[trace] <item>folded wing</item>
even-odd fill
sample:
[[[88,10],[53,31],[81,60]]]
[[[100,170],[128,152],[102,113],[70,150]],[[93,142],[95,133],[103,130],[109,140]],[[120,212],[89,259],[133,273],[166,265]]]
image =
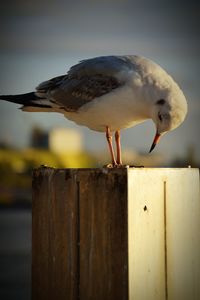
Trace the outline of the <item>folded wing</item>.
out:
[[[124,85],[126,79],[124,73],[127,76],[128,71],[132,68],[131,62],[122,57],[112,56],[104,56],[106,57],[101,57],[85,60],[72,67],[66,75],[53,78],[40,84],[36,89],[35,93],[21,94],[23,95],[2,96],[2,99],[16,103],[23,104],[22,110],[33,111],[46,111],[56,111],[60,110],[71,111],[76,111],[81,107],[87,103]]]

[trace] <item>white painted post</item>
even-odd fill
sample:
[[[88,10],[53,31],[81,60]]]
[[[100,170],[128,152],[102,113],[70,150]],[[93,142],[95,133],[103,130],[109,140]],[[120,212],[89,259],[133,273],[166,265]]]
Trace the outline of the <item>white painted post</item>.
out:
[[[128,235],[129,287],[129,300],[200,300],[200,204],[199,181],[199,169],[187,169],[129,169],[128,174]]]

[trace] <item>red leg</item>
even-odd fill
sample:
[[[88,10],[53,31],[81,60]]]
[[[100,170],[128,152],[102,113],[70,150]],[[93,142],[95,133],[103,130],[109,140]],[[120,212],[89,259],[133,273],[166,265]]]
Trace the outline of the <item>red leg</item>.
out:
[[[112,136],[110,132],[110,130],[108,126],[106,126],[106,136],[109,147],[110,152],[113,166],[117,165],[114,153],[114,151],[112,143]]]
[[[115,133],[116,148],[117,150],[117,163],[118,165],[122,165],[121,153],[121,149],[120,136],[120,132],[118,129]]]

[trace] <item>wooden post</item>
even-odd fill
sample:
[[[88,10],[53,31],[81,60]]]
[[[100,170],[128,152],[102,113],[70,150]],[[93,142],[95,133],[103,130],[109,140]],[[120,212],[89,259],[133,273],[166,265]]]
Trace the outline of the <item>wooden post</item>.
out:
[[[75,300],[173,300],[200,299],[200,214],[199,173],[198,169],[104,169],[63,169],[41,168],[34,171],[33,176],[33,218],[32,225],[33,229],[32,272],[32,300],[63,299]]]

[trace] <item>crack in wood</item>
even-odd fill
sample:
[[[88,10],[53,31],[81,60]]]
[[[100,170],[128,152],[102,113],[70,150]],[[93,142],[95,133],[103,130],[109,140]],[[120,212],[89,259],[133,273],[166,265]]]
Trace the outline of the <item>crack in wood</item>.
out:
[[[164,255],[165,271],[165,299],[168,300],[168,273],[167,254],[167,213],[166,194],[166,181],[164,181]]]
[[[80,183],[81,182],[77,181],[77,300],[81,299],[80,298]]]

